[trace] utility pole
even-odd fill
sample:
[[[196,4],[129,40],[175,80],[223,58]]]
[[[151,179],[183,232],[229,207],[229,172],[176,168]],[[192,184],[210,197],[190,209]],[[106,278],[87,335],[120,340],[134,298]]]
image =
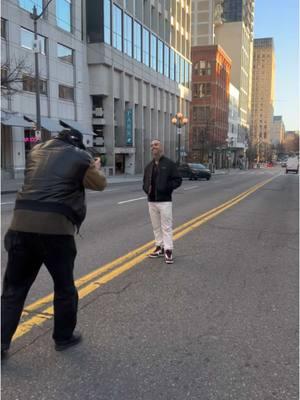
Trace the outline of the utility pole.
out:
[[[40,51],[40,46],[38,41],[37,26],[37,22],[42,16],[48,7],[52,0],[49,0],[45,7],[42,10],[40,14],[37,14],[37,9],[35,5],[33,7],[33,11],[31,15],[34,23],[34,40],[35,42],[33,48],[35,59],[35,80],[36,102],[36,137],[40,139],[41,137],[41,122],[40,99],[40,90],[39,67],[39,62],[38,55]]]

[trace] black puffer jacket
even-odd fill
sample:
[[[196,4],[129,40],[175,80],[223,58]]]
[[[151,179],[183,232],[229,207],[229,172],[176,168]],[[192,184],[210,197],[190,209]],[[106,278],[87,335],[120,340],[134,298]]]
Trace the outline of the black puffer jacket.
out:
[[[143,181],[143,189],[148,196],[148,200],[151,201],[161,202],[168,201],[172,201],[172,192],[182,184],[182,178],[178,172],[176,164],[173,161],[166,157],[162,156],[159,161],[158,166],[158,171],[155,184],[155,191],[154,200],[149,197],[151,190],[151,181],[154,164],[154,160],[147,165],[145,169]]]
[[[29,154],[26,166],[24,184],[17,196],[15,209],[24,209],[38,211],[54,212],[64,215],[76,225],[78,230],[86,215],[85,193],[82,181],[86,171],[91,164],[92,158],[87,152],[78,148],[59,139],[52,139],[46,142],[36,145]]]

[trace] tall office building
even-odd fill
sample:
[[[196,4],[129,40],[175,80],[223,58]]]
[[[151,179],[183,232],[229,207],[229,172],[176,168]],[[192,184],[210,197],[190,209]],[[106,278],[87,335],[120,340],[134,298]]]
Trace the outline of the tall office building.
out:
[[[172,116],[179,111],[188,115],[191,96],[189,83],[191,70],[190,53],[190,43],[191,15],[190,0],[125,0],[91,0],[86,3],[86,19],[90,92],[93,112],[93,128],[96,133],[95,144],[98,151],[106,154],[107,162],[116,173],[129,173],[142,172],[144,166],[151,158],[150,141],[158,137],[164,145],[166,155],[175,158],[177,142],[176,129],[171,123]],[[182,141],[188,145],[187,135]]]
[[[273,116],[273,120],[271,129],[271,133],[270,137],[271,143],[272,144],[274,145],[283,144],[285,139],[285,126],[283,121],[282,116]]]
[[[275,79],[275,60],[273,38],[260,38],[258,39],[254,39],[253,74],[252,95],[252,111],[251,134],[252,143],[257,143],[260,147],[260,156],[265,159],[266,146],[271,144],[271,133],[273,122],[274,81]]]

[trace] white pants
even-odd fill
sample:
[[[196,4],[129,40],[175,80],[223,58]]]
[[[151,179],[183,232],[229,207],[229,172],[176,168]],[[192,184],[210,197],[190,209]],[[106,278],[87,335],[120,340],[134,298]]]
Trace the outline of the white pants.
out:
[[[156,246],[164,247],[165,250],[173,250],[173,242],[172,221],[173,223],[172,214],[172,202],[148,202],[150,218],[152,223]]]

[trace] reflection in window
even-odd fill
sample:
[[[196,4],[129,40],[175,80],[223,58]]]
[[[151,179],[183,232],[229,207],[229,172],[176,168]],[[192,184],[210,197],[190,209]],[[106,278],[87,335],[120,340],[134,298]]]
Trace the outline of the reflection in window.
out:
[[[157,66],[157,39],[152,33],[151,36],[151,68],[153,68],[156,72]]]
[[[26,91],[32,92],[36,92],[36,89],[35,78],[32,77],[28,75],[23,75],[22,81],[23,85],[23,90]],[[47,81],[42,79],[39,79],[40,93],[40,94],[47,95]]]
[[[67,86],[63,85],[59,85],[59,98],[69,100],[74,100],[74,88],[72,87]]]
[[[43,0],[19,0],[19,3],[20,7],[30,12],[31,14],[33,11],[33,6],[35,5],[37,10],[37,14],[39,14],[42,12],[43,6]]]
[[[103,4],[104,10],[104,42],[110,45],[111,45],[111,1],[109,0],[104,0]]]
[[[158,44],[157,61],[157,69],[159,73],[163,74],[163,42],[159,40],[158,39]]]
[[[207,75],[211,75],[211,63],[208,61],[203,60],[195,62],[193,70],[194,74],[197,75],[203,76]]]
[[[72,49],[67,47],[60,44],[57,44],[57,57],[62,61],[67,62],[72,64],[73,62],[73,51]]]
[[[181,71],[180,78],[180,82],[183,86],[185,83],[185,67],[184,69],[185,65],[185,61],[182,57],[181,60]]]
[[[132,57],[132,18],[128,15],[124,13],[124,53],[131,57]]]
[[[113,46],[117,49],[121,51],[122,51],[122,13],[121,9],[114,4],[113,5]]]
[[[209,83],[195,83],[194,82],[192,91],[193,93],[193,97],[196,98],[200,98],[208,96],[211,94],[211,84]]]
[[[1,37],[4,39],[6,39],[6,23],[7,21],[5,19],[1,18]]]
[[[170,78],[171,80],[175,80],[175,55],[173,50],[171,48],[170,53]]]
[[[176,77],[176,82],[179,83],[180,83],[180,57],[176,52],[175,57],[175,61],[176,71],[175,69]]]
[[[189,77],[190,65],[186,60],[185,63],[185,86],[188,87],[189,87]]]
[[[64,30],[68,32],[71,32],[71,23],[72,7],[71,0],[56,0],[56,18],[57,26]]]
[[[33,49],[34,33],[24,28],[21,28],[21,46],[24,48],[32,50]],[[42,36],[38,35],[38,40],[40,41],[41,45],[41,54],[45,55],[45,45],[46,39]]]
[[[143,29],[143,63],[147,66],[149,66],[149,49],[150,45],[149,41],[150,34],[149,36],[149,31],[144,28]]]
[[[134,57],[137,61],[141,62],[142,60],[142,55],[141,36],[141,25],[135,21],[134,22]]]
[[[164,51],[164,75],[169,78],[169,47],[166,45],[165,44]]]

